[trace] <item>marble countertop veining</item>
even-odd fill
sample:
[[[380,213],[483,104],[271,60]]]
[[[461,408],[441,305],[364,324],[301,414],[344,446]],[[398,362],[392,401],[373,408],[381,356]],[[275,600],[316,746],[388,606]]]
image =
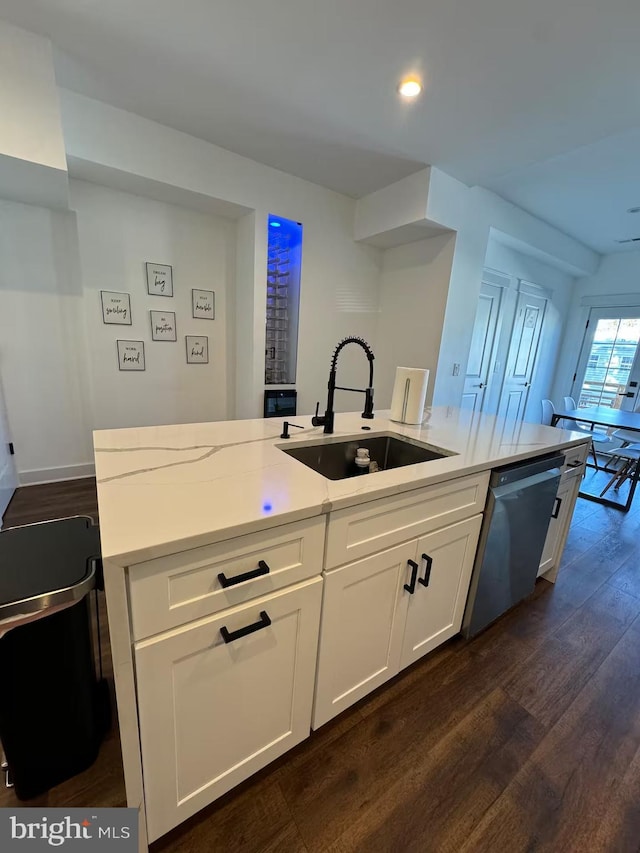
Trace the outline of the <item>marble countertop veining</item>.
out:
[[[305,428],[293,431],[289,441],[280,439],[284,419],[276,418],[94,431],[94,443],[103,557],[123,566],[320,514],[484,470],[586,441],[582,434],[529,423],[516,422],[450,407],[438,407],[427,410],[427,420],[418,427],[388,421],[388,412],[376,413],[374,421],[363,421],[358,413],[336,414],[334,436],[323,436],[322,427],[313,428],[310,416],[297,416],[292,420]],[[381,432],[391,432],[446,449],[457,455],[355,478],[331,481],[281,451],[278,447],[318,440],[342,440],[348,437],[371,437]]]

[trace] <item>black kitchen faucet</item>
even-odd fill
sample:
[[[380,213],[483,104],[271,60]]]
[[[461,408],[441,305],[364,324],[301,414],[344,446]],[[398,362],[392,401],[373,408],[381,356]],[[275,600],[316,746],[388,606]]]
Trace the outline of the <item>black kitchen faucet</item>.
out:
[[[333,434],[334,416],[334,390],[343,390],[365,394],[365,404],[362,418],[373,419],[373,367],[374,355],[369,345],[362,338],[354,337],[347,337],[338,344],[333,354],[329,376],[327,405],[324,416],[318,416],[319,402],[316,407],[316,413],[312,420],[313,426],[324,426],[323,433],[328,434]],[[338,356],[343,348],[350,343],[354,343],[362,347],[369,362],[369,386],[365,389],[346,388],[336,385],[336,372]]]

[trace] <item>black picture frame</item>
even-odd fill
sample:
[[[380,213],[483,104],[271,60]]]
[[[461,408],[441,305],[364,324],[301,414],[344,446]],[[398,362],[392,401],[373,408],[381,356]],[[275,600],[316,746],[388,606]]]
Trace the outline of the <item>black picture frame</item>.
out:
[[[100,291],[103,324],[108,325],[132,325],[130,294],[122,292],[106,291]],[[117,319],[120,317],[124,317],[124,319]]]
[[[198,289],[192,289],[192,318],[197,319],[215,320],[215,291],[211,291]]]
[[[208,336],[196,335],[185,335],[187,364],[209,364],[209,341]]]
[[[175,312],[155,310],[151,309],[150,312],[151,333],[153,341],[177,342],[176,316]]]
[[[120,371],[146,371],[146,366],[144,341],[122,340],[118,339],[117,344],[118,366]]]
[[[147,293],[152,296],[173,297],[173,273],[171,265],[161,264],[146,262]]]

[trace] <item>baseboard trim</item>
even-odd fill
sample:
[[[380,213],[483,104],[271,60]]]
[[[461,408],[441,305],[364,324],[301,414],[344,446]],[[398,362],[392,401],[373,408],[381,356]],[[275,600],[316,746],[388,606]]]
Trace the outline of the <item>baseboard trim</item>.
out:
[[[75,465],[52,468],[28,470],[19,472],[19,484],[22,486],[37,485],[95,476],[95,465],[92,463],[84,463]]]

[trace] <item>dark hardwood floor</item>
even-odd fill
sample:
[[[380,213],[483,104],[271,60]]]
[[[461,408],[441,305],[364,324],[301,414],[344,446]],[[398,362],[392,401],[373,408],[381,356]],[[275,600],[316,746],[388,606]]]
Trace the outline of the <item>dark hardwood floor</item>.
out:
[[[307,741],[152,846],[154,853],[174,851],[226,853],[399,853],[562,851],[637,853],[640,847],[640,506],[627,514],[579,499],[557,585],[539,581],[532,596],[472,642],[455,639],[314,734]],[[29,805],[123,806],[125,798],[117,732],[115,725],[94,767]],[[19,489],[4,520],[9,525],[65,515],[97,513],[93,481]],[[0,791],[0,806],[18,805],[11,791]]]

